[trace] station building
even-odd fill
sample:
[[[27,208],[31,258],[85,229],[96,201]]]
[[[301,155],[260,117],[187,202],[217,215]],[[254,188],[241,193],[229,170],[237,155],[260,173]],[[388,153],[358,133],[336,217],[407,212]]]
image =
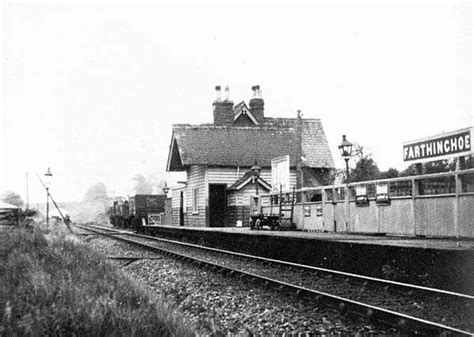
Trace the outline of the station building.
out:
[[[241,225],[248,226],[250,207],[250,199],[256,192],[267,193],[271,188],[271,159],[287,155],[290,159],[290,185],[297,188],[322,186],[330,183],[334,162],[321,121],[317,119],[301,118],[299,112],[296,118],[274,118],[265,116],[264,103],[259,86],[252,87],[253,95],[248,104],[244,101],[235,105],[230,99],[228,86],[222,99],[220,86],[216,86],[216,99],[213,103],[213,123],[196,125],[182,124],[174,124],[167,164],[167,172],[186,171],[186,181],[172,190],[171,211],[171,225],[180,226],[220,227]],[[258,179],[251,173],[250,168],[256,164],[262,169]]]

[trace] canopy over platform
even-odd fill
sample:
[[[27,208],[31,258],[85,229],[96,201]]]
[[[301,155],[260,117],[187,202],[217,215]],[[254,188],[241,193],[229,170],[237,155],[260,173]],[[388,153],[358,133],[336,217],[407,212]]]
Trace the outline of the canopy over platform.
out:
[[[1,201],[0,202],[0,209],[20,209],[20,207],[14,205]]]

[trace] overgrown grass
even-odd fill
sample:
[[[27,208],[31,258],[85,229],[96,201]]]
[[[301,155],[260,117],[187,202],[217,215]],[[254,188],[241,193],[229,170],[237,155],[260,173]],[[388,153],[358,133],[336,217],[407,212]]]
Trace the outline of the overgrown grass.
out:
[[[80,335],[103,336],[192,336],[193,332],[173,310],[147,291],[139,287],[97,253],[83,245],[66,239],[64,235],[47,240],[42,230],[20,228],[0,235],[0,335]]]

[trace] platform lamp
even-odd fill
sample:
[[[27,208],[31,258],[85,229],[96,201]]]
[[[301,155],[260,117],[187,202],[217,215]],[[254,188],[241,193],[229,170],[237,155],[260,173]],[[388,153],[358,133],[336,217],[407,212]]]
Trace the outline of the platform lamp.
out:
[[[258,179],[260,175],[261,171],[261,167],[257,165],[257,159],[256,161],[255,159],[254,164],[251,168],[251,171],[253,175],[252,180],[256,185],[256,195],[258,195]]]
[[[167,185],[167,183],[165,180],[165,184],[163,188],[162,187],[163,191],[163,192],[166,196],[167,198],[168,194],[168,193],[170,189]]]
[[[44,176],[44,183],[46,190],[47,194],[46,211],[46,224],[48,227],[49,223],[49,189],[51,185],[52,178],[52,174],[50,168],[48,167],[47,171]]]
[[[338,147],[340,151],[341,155],[341,157],[345,160],[346,166],[346,182],[349,178],[349,167],[348,162],[352,155],[352,148],[353,144],[346,139],[346,135],[343,135],[343,138],[341,143]]]

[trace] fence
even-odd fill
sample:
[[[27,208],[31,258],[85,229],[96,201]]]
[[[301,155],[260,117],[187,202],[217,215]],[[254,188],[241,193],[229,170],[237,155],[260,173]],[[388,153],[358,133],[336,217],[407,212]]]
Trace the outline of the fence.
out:
[[[149,213],[148,216],[148,225],[162,225],[163,223],[163,221],[164,213]]]
[[[460,237],[474,238],[474,169],[460,171],[378,180],[302,189],[296,191],[293,221],[299,230],[336,232],[382,234],[415,236]],[[280,201],[278,193],[258,195],[258,206],[263,214],[274,213]],[[282,198],[284,202],[291,199],[291,193],[286,193]]]

